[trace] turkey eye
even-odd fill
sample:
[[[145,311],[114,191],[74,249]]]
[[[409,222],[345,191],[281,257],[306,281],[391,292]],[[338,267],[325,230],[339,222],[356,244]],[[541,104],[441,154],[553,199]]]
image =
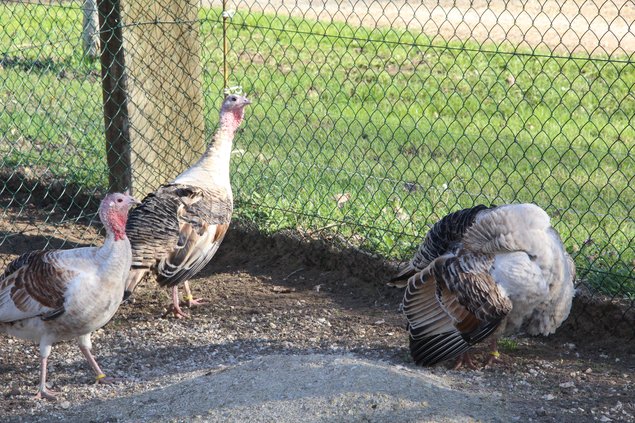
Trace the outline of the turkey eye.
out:
[[[117,202],[121,203],[122,201],[123,203],[123,199],[119,198],[121,199],[117,199]]]
[[[232,101],[236,101],[236,97],[232,97],[234,96],[230,97],[231,102]]]

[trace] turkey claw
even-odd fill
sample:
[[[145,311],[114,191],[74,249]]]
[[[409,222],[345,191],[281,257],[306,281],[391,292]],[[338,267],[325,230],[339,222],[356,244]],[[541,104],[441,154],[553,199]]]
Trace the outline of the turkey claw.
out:
[[[202,305],[207,304],[207,301],[205,299],[201,298],[196,298],[198,299],[193,299],[189,300],[186,302],[186,306],[189,308],[194,308],[194,307]]]
[[[180,307],[173,304],[168,307],[168,309],[163,313],[162,317],[164,318],[168,316],[170,314],[172,314],[174,318],[179,319],[186,318],[190,318],[189,314],[182,311]]]
[[[37,394],[32,399],[37,400],[46,399],[50,401],[55,401],[57,400],[57,396],[51,391],[46,389],[42,390],[39,390]]]

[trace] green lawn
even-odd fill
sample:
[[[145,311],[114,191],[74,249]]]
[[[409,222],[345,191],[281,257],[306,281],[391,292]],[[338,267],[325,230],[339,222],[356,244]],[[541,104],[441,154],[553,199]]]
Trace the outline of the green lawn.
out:
[[[631,296],[635,291],[634,263],[635,131],[633,127],[635,67],[624,58],[552,58],[542,52],[521,51],[514,54],[491,45],[432,43],[426,36],[400,31],[371,29],[238,12],[230,26],[232,84],[241,84],[254,101],[234,148],[244,152],[233,157],[233,177],[239,217],[255,221],[263,230],[274,231],[284,228],[324,229],[327,234],[337,233],[363,248],[391,257],[408,258],[430,224],[452,210],[477,204],[532,201],[547,209],[578,265],[580,277],[606,293]],[[103,187],[106,181],[99,67],[81,58],[81,11],[76,8],[2,4],[2,15],[13,17],[6,33],[0,33],[0,49],[5,53],[0,74],[0,134],[0,150],[8,166],[27,164],[49,167],[51,172],[90,187]],[[200,12],[204,84],[209,132],[214,130],[222,85],[219,10],[206,8]],[[334,197],[346,192],[351,198],[339,209]]]
[[[82,16],[79,6],[69,3],[66,7],[13,4],[0,4],[3,25],[0,29],[0,153],[4,160],[3,166],[25,166],[41,170],[48,169],[49,174],[90,187],[103,187],[107,180],[104,149],[103,121],[99,65],[83,59],[80,39]]]

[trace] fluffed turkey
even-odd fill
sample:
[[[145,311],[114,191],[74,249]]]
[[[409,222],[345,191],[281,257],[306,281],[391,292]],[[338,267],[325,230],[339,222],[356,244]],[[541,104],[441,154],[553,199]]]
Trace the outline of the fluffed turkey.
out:
[[[39,342],[41,361],[40,381],[37,398],[56,399],[46,386],[47,360],[54,342],[76,338],[82,353],[96,374],[96,381],[102,383],[113,381],[106,377],[92,355],[90,334],[107,323],[115,313],[121,301],[131,263],[131,248],[125,232],[126,219],[131,206],[139,203],[132,197],[126,194],[114,193],[106,196],[100,204],[99,216],[108,233],[102,247],[88,247],[64,250],[35,251],[24,254],[9,264],[0,280],[0,331],[16,337]]]
[[[406,287],[403,302],[403,310],[408,322],[411,355],[417,365],[429,366],[459,356],[455,369],[464,364],[475,367],[467,352],[472,345],[492,336],[489,364],[498,357],[497,340],[499,336],[523,330],[532,335],[548,335],[553,333],[569,315],[574,293],[575,264],[565,250],[558,234],[550,225],[550,219],[546,212],[534,204],[515,204],[489,208],[481,205],[449,214],[433,225],[408,266],[390,281],[392,285]]]
[[[176,318],[188,316],[181,309],[179,303],[178,284],[184,283],[185,299],[190,307],[201,302],[193,298],[187,281],[201,270],[213,257],[227,232],[233,211],[233,201],[229,171],[233,138],[244,117],[244,107],[251,103],[246,97],[238,95],[228,95],[221,106],[219,127],[205,153],[196,163],[173,180],[145,198],[140,206],[132,210],[126,229],[131,242],[133,255],[132,268],[128,279],[126,296],[130,295],[146,274],[153,272],[161,286],[172,287],[172,312]]]

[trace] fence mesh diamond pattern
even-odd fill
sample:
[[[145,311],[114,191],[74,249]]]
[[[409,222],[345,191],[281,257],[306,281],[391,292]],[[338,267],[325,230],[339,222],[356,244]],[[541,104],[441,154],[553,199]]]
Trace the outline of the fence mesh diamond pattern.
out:
[[[113,21],[123,33],[124,77],[114,82],[125,91],[124,109],[114,113],[130,120],[124,139],[130,154],[120,162],[132,167],[133,186],[140,196],[179,173],[200,155],[217,122],[217,112],[224,86],[223,61],[227,61],[229,85],[240,85],[254,102],[233,148],[232,175],[238,218],[254,221],[263,232],[291,228],[316,236],[331,238],[392,259],[408,259],[430,224],[449,212],[482,203],[534,202],[547,210],[578,267],[578,291],[633,311],[635,292],[635,161],[634,96],[635,6],[623,0],[513,2],[433,1],[227,1],[225,14],[221,1],[188,2],[121,0],[121,19]],[[105,136],[102,84],[112,70],[96,59],[100,46],[95,2],[15,1],[0,2],[3,20],[0,30],[0,204],[0,250],[3,264],[27,248],[60,247],[99,242],[94,226],[95,198],[108,189],[113,151]],[[101,49],[112,48],[110,33],[101,27]],[[223,55],[223,16],[225,20],[229,54]],[[119,2],[102,0],[99,7]]]

